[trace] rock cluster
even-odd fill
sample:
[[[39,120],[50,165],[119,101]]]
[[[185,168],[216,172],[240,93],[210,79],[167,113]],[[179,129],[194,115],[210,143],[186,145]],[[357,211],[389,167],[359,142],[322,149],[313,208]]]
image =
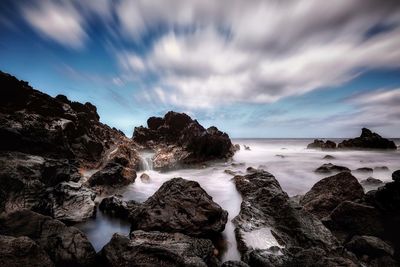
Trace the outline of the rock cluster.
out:
[[[313,141],[314,142],[307,145],[307,149],[320,149],[324,150],[335,149],[336,147],[336,143],[330,140],[325,141],[318,139],[316,139]]]
[[[187,114],[170,111],[163,118],[157,117],[152,117],[147,120],[148,128],[141,126],[134,129],[133,140],[147,148],[155,150],[155,155],[153,159],[154,163],[154,168],[163,169],[175,168],[180,165],[187,164],[201,163],[210,160],[230,158],[234,154],[235,149],[228,135],[220,131],[215,127],[211,127],[206,129],[195,120],[192,120]]]
[[[359,137],[352,139],[345,140],[338,144],[338,148],[347,149],[397,149],[397,147],[394,142],[382,137],[378,134],[374,133],[370,130],[366,128],[363,128],[360,137]]]

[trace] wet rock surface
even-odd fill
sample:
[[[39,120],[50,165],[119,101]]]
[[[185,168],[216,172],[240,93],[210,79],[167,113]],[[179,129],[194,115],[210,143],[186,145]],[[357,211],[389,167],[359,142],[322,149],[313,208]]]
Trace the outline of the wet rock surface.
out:
[[[56,266],[92,266],[95,262],[95,253],[94,249],[84,234],[74,227],[68,227],[61,222],[50,217],[41,215],[37,213],[27,210],[21,210],[7,214],[3,213],[0,217],[0,234],[17,237],[26,236],[35,241],[49,256]]]
[[[14,237],[10,236],[0,235],[0,265],[6,267],[18,267],[22,266],[41,267],[53,267],[54,265],[45,251],[41,248],[31,239],[25,236],[21,237]]]
[[[132,216],[132,214],[134,214],[135,209],[140,207],[142,205],[132,200],[130,201],[124,201],[121,197],[117,196],[112,196],[110,197],[104,198],[101,202],[99,206],[100,211],[107,214],[126,220],[131,220]]]
[[[215,248],[210,240],[190,237],[179,233],[170,233],[135,231],[130,234],[130,238],[115,233],[110,242],[100,251],[100,256],[103,266],[110,266],[114,267],[121,266],[158,266],[162,267],[179,266],[191,266],[196,267],[215,266],[219,266],[219,262],[214,255]]]
[[[308,192],[301,198],[300,203],[305,210],[315,215],[321,219],[327,216],[342,202],[349,199],[350,201],[360,199],[365,195],[362,187],[359,183],[357,179],[348,172],[343,172],[332,176],[328,177],[321,180],[314,185],[309,192]]]
[[[130,168],[126,168],[122,165],[114,162],[109,162],[111,163],[106,164],[102,169],[92,175],[88,180],[88,184],[93,187],[96,186],[117,187],[127,185],[135,181],[136,177],[136,171]]]
[[[359,137],[352,139],[345,140],[338,144],[338,148],[347,149],[397,149],[397,148],[394,142],[385,138],[381,137],[378,133],[374,133],[370,130],[366,128],[363,128],[360,137]]]
[[[349,172],[352,171],[348,168],[343,166],[335,165],[331,163],[327,163],[322,165],[315,170],[316,173],[327,174],[338,172]]]
[[[171,232],[179,232],[191,236],[196,236],[209,237],[217,235],[224,230],[227,219],[227,212],[216,203],[212,199],[200,186],[197,182],[187,180],[180,178],[173,178],[162,185],[157,192],[142,204],[139,209],[136,209],[133,215],[132,230],[156,231]]]
[[[199,124],[196,120],[192,120],[189,116],[183,113],[178,113],[170,111],[163,118],[155,117],[148,118],[148,128],[142,127],[136,127],[133,136],[134,141],[148,148],[155,150],[154,163],[154,167],[160,169],[176,168],[180,165],[200,163],[210,160],[221,159],[226,159],[232,156],[235,150],[228,135],[220,131],[215,127],[211,127],[206,129]]]
[[[336,143],[330,140],[325,141],[317,139],[316,139],[313,141],[314,142],[307,145],[307,149],[320,149],[324,150],[335,149],[336,147]]]

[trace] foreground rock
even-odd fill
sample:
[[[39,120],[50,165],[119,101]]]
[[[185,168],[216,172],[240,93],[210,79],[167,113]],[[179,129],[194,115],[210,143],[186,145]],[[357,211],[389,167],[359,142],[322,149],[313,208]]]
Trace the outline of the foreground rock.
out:
[[[148,231],[179,232],[191,236],[197,236],[208,237],[217,235],[224,230],[228,213],[224,210],[216,203],[212,199],[200,186],[197,182],[187,180],[180,178],[173,178],[163,184],[155,194],[143,203],[140,208],[136,209],[133,216],[132,230],[138,229]]]
[[[397,149],[397,148],[394,142],[382,137],[378,134],[374,133],[370,130],[366,128],[363,128],[360,137],[359,137],[352,139],[345,140],[338,144],[338,148],[353,149]]]
[[[330,263],[324,266],[335,266],[334,263],[343,263],[343,266],[356,266],[345,254],[341,254],[337,248],[338,244],[336,239],[324,225],[315,217],[302,209],[289,199],[288,195],[283,191],[274,176],[267,172],[260,170],[247,175],[234,177],[234,181],[243,198],[239,215],[234,219],[235,231],[238,242],[239,249],[242,253],[242,258],[252,266],[308,266],[313,262],[321,262]],[[323,266],[318,264],[312,266]]]
[[[92,175],[88,180],[88,184],[93,187],[93,186],[97,186],[116,187],[127,185],[135,181],[136,177],[136,171],[130,168],[127,168],[120,164],[112,162],[107,164],[100,170]]]
[[[31,239],[27,237],[16,237],[0,235],[0,265],[6,267],[18,267],[22,266],[41,267],[53,267],[54,265],[45,251],[41,248]]]
[[[130,234],[130,238],[115,233],[110,242],[104,247],[100,253],[101,261],[104,266],[116,267],[123,266],[161,266],[159,267],[182,266],[204,267],[207,266],[219,266],[218,261],[215,257],[214,252],[215,248],[210,240],[190,237],[179,233],[172,234],[157,232],[134,231]]]
[[[129,201],[125,201],[120,198],[121,197],[116,196],[113,196],[105,198],[100,202],[99,209],[104,213],[126,220],[131,220],[132,217],[135,212],[135,209],[141,206],[141,204],[134,201],[133,200]]]
[[[8,214],[2,214],[0,217],[0,234],[18,237],[25,236],[33,239],[49,256],[56,266],[91,266],[94,264],[96,255],[94,249],[84,234],[74,227],[68,227],[61,222],[28,210],[21,210],[16,212]]]
[[[307,145],[307,149],[321,149],[325,150],[334,149],[336,148],[336,143],[332,141],[328,140],[324,142],[323,140],[316,139],[313,141],[314,142]]]
[[[163,118],[155,117],[149,118],[147,122],[149,128],[141,127],[136,127],[133,136],[133,140],[147,148],[151,149],[155,151],[155,155],[153,159],[154,163],[154,168],[162,169],[175,168],[182,164],[188,164],[201,163],[209,160],[222,159],[226,159],[232,156],[235,150],[228,135],[220,131],[215,127],[211,127],[206,129],[199,124],[196,120],[192,120],[189,116],[183,113],[178,113],[170,111]]]
[[[352,201],[363,197],[364,193],[362,186],[359,183],[357,179],[348,172],[343,172],[336,175],[325,178],[316,183],[301,199],[300,203],[306,211],[310,212],[321,219],[327,216],[342,202],[348,200]]]
[[[348,168],[343,166],[335,165],[331,163],[327,163],[322,165],[315,170],[316,173],[327,174],[338,172],[350,172],[352,171]]]

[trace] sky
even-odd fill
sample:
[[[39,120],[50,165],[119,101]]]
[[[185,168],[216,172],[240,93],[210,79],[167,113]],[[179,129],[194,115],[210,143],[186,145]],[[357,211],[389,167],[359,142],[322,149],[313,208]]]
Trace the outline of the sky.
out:
[[[35,88],[52,96],[63,94],[75,101],[90,102],[96,105],[102,122],[122,130],[127,136],[131,136],[135,126],[144,125],[149,116],[162,116],[169,110],[187,113],[206,127],[214,125],[236,138],[255,138],[354,137],[359,135],[362,127],[367,127],[387,137],[400,137],[400,0],[338,0],[332,1],[310,0],[116,0],[76,0],[64,1],[34,0],[1,0],[0,5],[0,69],[28,82]]]

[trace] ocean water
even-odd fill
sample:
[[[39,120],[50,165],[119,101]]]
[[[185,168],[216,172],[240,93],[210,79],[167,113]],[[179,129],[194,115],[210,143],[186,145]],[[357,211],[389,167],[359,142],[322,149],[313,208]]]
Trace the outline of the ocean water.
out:
[[[240,259],[234,234],[234,227],[231,221],[239,212],[242,199],[231,180],[232,176],[223,171],[229,170],[246,173],[246,167],[262,168],[273,174],[287,193],[292,196],[306,193],[316,182],[329,175],[316,174],[314,170],[325,163],[332,163],[350,168],[354,176],[360,181],[369,177],[374,177],[386,182],[391,181],[391,173],[395,170],[400,169],[400,150],[394,151],[332,151],[310,150],[305,148],[313,139],[234,139],[233,143],[241,145],[241,150],[237,152],[231,162],[218,162],[210,163],[200,168],[176,170],[162,173],[152,170],[150,160],[152,153],[143,153],[143,171],[138,172],[138,177],[134,183],[124,188],[120,192],[126,200],[134,200],[142,202],[152,195],[165,181],[175,177],[179,177],[197,181],[216,202],[229,213],[228,222],[220,240],[216,244],[220,251],[220,256],[223,261]],[[76,226],[85,232],[97,251],[101,249],[110,239],[114,232],[129,234],[129,224],[107,216],[98,211],[97,218]],[[362,167],[376,168],[373,173],[363,173],[352,171]],[[150,181],[146,183],[139,178],[142,173],[150,175]],[[262,240],[253,237],[255,247],[262,247]],[[334,160],[326,160],[322,158],[328,154],[334,156]],[[381,166],[385,166],[390,170],[380,170]],[[249,146],[251,150],[245,150],[243,145]],[[367,192],[374,187],[364,188]],[[400,145],[400,140],[395,140],[396,144]],[[332,139],[337,142],[342,140]],[[247,241],[251,242],[251,236]]]

